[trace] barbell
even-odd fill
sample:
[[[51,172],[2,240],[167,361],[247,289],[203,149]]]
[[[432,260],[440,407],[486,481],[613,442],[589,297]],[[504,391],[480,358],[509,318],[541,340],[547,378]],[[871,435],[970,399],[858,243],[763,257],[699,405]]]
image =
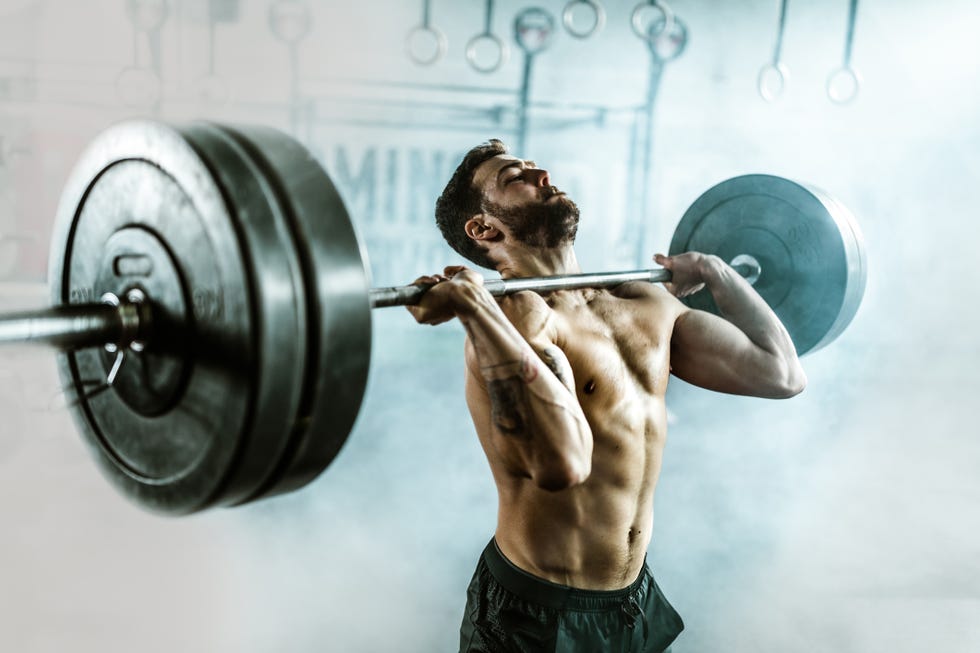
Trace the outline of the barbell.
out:
[[[331,463],[352,430],[368,377],[371,341],[370,308],[415,303],[426,289],[417,285],[370,289],[364,254],[343,201],[326,172],[299,142],[271,128],[203,123],[180,127],[138,120],[114,126],[97,137],[81,157],[64,188],[54,228],[49,273],[52,308],[0,317],[0,342],[32,342],[53,345],[72,416],[105,476],[125,495],[147,510],[177,514],[245,503],[304,487]],[[851,213],[820,190],[778,177],[747,174],[718,184],[699,197],[683,216],[669,248],[671,254],[692,250],[718,254],[749,279],[785,324],[801,354],[828,344],[851,322],[863,295],[866,268],[861,235]],[[610,286],[633,280],[669,281],[669,271],[658,269],[541,278],[486,280],[493,296],[515,292]],[[690,297],[691,305],[718,312],[706,291]]]

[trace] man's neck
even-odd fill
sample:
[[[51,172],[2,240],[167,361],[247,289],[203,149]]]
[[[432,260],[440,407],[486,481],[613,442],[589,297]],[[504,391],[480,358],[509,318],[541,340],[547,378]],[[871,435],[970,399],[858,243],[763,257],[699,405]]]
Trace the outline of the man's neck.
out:
[[[572,245],[562,247],[546,249],[524,248],[511,250],[503,261],[496,267],[503,278],[521,278],[576,274],[581,272]]]

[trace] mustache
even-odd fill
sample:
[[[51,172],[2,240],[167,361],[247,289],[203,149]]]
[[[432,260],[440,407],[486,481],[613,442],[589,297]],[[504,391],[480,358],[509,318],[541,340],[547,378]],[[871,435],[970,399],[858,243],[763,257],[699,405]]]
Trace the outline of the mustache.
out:
[[[555,196],[560,195],[564,195],[566,194],[555,186],[550,186],[548,187],[543,187],[542,189],[543,199],[546,200],[550,199]]]

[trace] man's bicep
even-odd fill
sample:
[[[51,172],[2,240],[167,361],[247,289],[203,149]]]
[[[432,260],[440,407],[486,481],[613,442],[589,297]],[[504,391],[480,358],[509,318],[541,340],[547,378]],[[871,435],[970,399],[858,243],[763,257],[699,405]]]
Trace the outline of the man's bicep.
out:
[[[720,317],[704,311],[691,309],[680,314],[675,321],[671,343],[671,370],[674,375],[690,383],[712,390],[734,394],[753,395],[758,393],[761,385],[760,380],[766,369],[764,358],[768,356],[737,327]]]

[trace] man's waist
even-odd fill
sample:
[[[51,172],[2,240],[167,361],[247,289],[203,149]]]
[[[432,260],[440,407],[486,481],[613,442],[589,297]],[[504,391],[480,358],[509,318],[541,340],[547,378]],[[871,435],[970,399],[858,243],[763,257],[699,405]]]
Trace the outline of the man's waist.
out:
[[[628,585],[614,589],[590,589],[561,584],[536,575],[523,569],[513,562],[502,552],[495,538],[491,539],[483,553],[483,559],[491,573],[501,586],[516,595],[547,607],[577,609],[601,608],[622,601],[637,591],[649,572],[644,560],[638,572]]]

